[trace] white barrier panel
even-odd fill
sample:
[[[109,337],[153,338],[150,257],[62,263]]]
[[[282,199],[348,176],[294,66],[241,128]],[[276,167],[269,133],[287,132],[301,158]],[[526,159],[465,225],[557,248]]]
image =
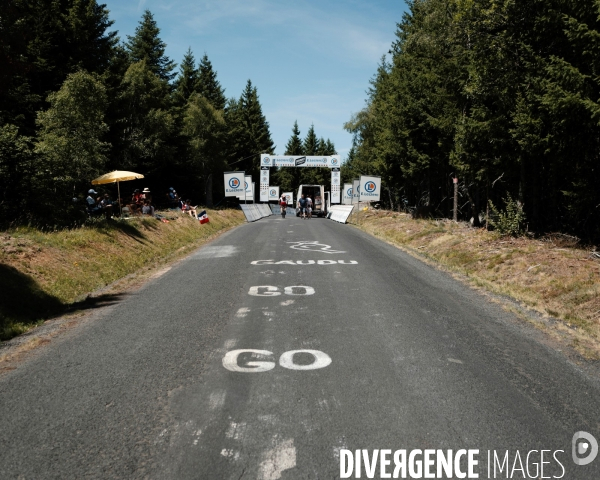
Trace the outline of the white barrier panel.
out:
[[[239,204],[248,222],[252,222],[268,216],[272,215],[271,209],[270,209],[268,204]]]
[[[348,218],[352,212],[354,207],[353,205],[332,205],[329,211],[328,218],[329,218],[340,223],[347,223]]]

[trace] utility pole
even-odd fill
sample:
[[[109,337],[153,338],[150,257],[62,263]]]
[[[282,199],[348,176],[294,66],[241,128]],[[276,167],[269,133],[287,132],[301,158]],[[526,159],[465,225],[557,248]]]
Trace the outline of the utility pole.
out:
[[[458,178],[454,177],[456,178],[453,178],[454,192],[453,214],[453,221],[457,223],[457,217],[458,197]]]

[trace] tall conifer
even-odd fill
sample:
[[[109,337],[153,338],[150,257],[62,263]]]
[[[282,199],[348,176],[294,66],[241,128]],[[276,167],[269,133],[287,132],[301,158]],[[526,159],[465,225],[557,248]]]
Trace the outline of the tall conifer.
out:
[[[200,62],[198,70],[198,75],[195,89],[210,102],[215,109],[220,110],[224,110],[226,102],[226,98],[224,94],[224,90],[217,79],[217,75],[212,66],[212,65],[205,52]]]
[[[145,10],[133,36],[127,36],[128,40],[125,44],[132,62],[133,63],[145,60],[147,67],[162,80],[169,81],[173,79],[176,74],[172,72],[176,65],[165,54],[166,45],[159,37],[160,30],[152,14],[149,10]]]

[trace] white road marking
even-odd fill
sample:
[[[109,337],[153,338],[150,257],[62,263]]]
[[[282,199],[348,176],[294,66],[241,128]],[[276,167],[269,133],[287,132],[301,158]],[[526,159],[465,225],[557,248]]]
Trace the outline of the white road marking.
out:
[[[230,351],[226,354],[222,361],[223,366],[227,369],[234,372],[242,372],[255,373],[268,371],[274,368],[276,364],[272,361],[250,361],[246,362],[246,366],[242,367],[238,365],[238,356],[242,353],[251,353],[255,355],[266,356],[270,356],[274,353],[264,350],[244,349]]]
[[[328,355],[321,351],[304,349],[305,350],[295,350],[286,352],[281,355],[279,362],[282,367],[294,370],[312,370],[326,367],[332,363],[332,359]],[[307,353],[313,355],[314,359],[313,363],[306,365],[298,365],[294,363],[294,355],[300,353]]]
[[[318,251],[324,253],[332,254],[337,253],[345,253],[345,251],[332,250],[331,245],[321,244],[317,241],[299,241],[295,242],[286,242],[292,244],[291,249],[301,250],[306,251]]]
[[[197,252],[190,257],[196,259],[213,258],[222,258],[234,256],[238,253],[238,247],[231,245],[224,245],[222,246],[210,246],[202,248]]]
[[[256,260],[251,262],[251,265],[319,265],[330,265],[334,264],[349,265],[356,265],[359,263],[355,260],[336,260],[338,261],[330,260],[285,260],[277,261],[270,259],[265,260]],[[269,275],[276,272],[270,271],[266,271],[261,273]],[[284,272],[278,272],[281,273],[286,273]]]
[[[262,312],[264,316],[270,317],[275,315],[274,312],[262,311],[264,312]]]
[[[454,363],[461,364],[465,363],[463,361],[456,359],[451,358],[447,358],[448,361]]]
[[[263,460],[259,466],[259,480],[277,480],[281,478],[283,471],[296,467],[296,450],[293,439],[289,439],[284,441],[279,445],[263,454]]]
[[[294,303],[296,301],[294,300],[287,300],[279,303],[281,304],[279,305],[284,306],[288,306]]]
[[[248,312],[250,312],[250,309],[245,307],[243,307],[239,309],[238,310],[236,313],[236,317],[241,318],[246,317]]]
[[[225,401],[226,393],[225,391],[214,391],[216,392],[211,392],[209,396],[209,407],[212,411],[213,410],[220,408],[224,405]]]
[[[252,296],[277,296],[282,294],[278,291],[278,287],[274,286],[252,286],[249,290],[248,294]]]
[[[223,347],[229,350],[233,348],[234,348],[237,343],[237,340],[235,339],[228,339],[230,340],[226,340]]]
[[[239,452],[237,452],[232,449],[224,449],[221,451],[221,455],[227,458],[233,458],[233,460],[238,460],[239,456]]]
[[[228,438],[238,440],[243,439],[246,428],[246,423],[244,422],[239,423],[231,422],[228,430],[225,435]]]
[[[314,295],[315,291],[313,287],[307,286],[289,286],[284,288],[284,293],[288,295],[300,296],[305,295]]]

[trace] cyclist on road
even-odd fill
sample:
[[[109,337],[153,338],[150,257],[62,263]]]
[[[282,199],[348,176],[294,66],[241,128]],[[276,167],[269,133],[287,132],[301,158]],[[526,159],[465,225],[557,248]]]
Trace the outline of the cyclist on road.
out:
[[[281,214],[284,216],[286,212],[287,206],[287,200],[285,195],[283,194],[282,194],[279,200]]]
[[[312,218],[312,207],[313,203],[311,197],[309,196],[307,196],[306,200],[307,204],[306,207],[307,217],[308,219]]]

